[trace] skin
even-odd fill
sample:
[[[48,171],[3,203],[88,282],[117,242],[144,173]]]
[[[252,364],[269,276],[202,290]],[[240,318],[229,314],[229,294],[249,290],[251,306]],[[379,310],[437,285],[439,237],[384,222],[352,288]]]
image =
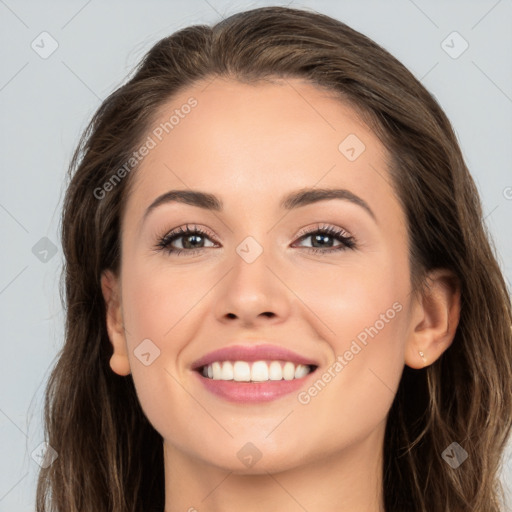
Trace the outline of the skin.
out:
[[[405,364],[418,369],[434,362],[452,343],[460,311],[460,293],[447,270],[431,272],[429,294],[417,297],[411,293],[406,219],[392,188],[386,168],[386,149],[350,107],[310,84],[297,79],[249,85],[219,78],[187,88],[161,109],[155,127],[193,96],[199,104],[146,156],[135,176],[122,221],[122,264],[119,277],[106,270],[101,281],[107,308],[107,326],[113,349],[111,369],[120,375],[132,373],[140,402],[149,420],[164,439],[166,511],[250,511],[262,510],[383,512],[382,481],[383,439],[387,417]],[[323,374],[365,328],[371,326],[397,302],[402,308],[308,404],[299,403],[296,392],[263,404],[233,404],[206,391],[190,368],[192,362],[210,351],[238,343],[250,345],[267,342],[291,349],[319,361],[318,376]],[[288,211],[279,208],[282,196],[304,187],[347,189],[364,200],[375,214],[375,220],[363,207],[346,200],[325,200]],[[154,250],[160,237],[185,224],[195,224],[211,233],[197,252],[174,255]],[[172,189],[193,189],[213,194],[223,201],[224,211],[216,212],[177,202],[159,205],[142,221],[144,212],[157,196]],[[320,224],[342,228],[356,239],[356,248],[329,253],[310,253],[315,237],[298,237],[303,227],[313,232]],[[160,349],[160,356],[147,367],[133,354],[138,345],[147,337]],[[351,133],[366,145],[358,159],[350,162],[337,146]],[[235,248],[250,235],[264,250],[252,264],[241,258]],[[257,463],[247,468],[236,454],[249,441],[262,453]],[[191,240],[182,238],[174,241],[175,248]],[[341,245],[335,237],[327,247]]]

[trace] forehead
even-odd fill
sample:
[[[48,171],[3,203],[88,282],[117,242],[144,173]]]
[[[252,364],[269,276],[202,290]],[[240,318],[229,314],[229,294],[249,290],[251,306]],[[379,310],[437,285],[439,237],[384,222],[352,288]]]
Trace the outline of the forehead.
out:
[[[298,79],[279,80],[271,83],[244,84],[233,80],[217,78],[195,84],[182,90],[159,109],[148,133],[154,145],[135,173],[132,197],[128,198],[128,204],[146,205],[159,194],[173,188],[191,188],[203,190],[245,205],[273,199],[277,203],[286,192],[303,187],[345,187],[378,203],[382,201],[382,196],[394,196],[386,170],[387,152],[377,137],[363,122],[352,108],[338,99],[330,92]]]

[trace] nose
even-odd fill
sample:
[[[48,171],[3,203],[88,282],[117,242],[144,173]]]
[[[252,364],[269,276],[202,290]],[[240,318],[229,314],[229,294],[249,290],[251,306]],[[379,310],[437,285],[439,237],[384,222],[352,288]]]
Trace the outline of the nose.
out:
[[[244,327],[254,327],[280,323],[286,320],[290,313],[291,299],[293,295],[283,282],[278,271],[272,263],[265,249],[256,260],[249,263],[237,254],[234,259],[233,266],[219,285],[216,298],[215,315],[220,322],[233,324],[238,323]]]

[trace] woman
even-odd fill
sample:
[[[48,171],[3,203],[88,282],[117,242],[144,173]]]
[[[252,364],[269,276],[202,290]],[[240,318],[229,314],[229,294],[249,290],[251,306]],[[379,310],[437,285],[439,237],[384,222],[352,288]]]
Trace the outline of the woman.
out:
[[[236,14],[212,27],[190,26],[157,43],[143,59],[132,79],[106,99],[92,120],[73,159],[62,221],[67,307],[66,342],[48,385],[46,409],[47,438],[60,456],[40,474],[37,499],[39,511],[317,510],[348,511],[501,511],[498,472],[511,425],[511,308],[506,286],[485,232],[479,199],[450,124],[437,102],[401,63],[372,41],[340,22],[321,14],[280,7],[266,7]]]

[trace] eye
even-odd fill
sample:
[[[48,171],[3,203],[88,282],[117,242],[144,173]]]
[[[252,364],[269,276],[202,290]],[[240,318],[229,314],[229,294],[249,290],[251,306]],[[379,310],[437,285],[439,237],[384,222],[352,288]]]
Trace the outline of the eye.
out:
[[[210,247],[216,245],[214,244],[207,246],[204,245],[208,239],[211,242],[209,233],[202,229],[196,226],[191,228],[187,224],[185,228],[180,227],[160,238],[157,244],[157,250],[161,250],[170,254],[174,254],[178,255],[185,252],[189,255],[197,252],[205,247]],[[178,242],[178,247],[176,247],[175,242]]]
[[[187,225],[184,227],[180,227],[168,233],[159,239],[155,248],[169,254],[178,255],[185,253],[188,255],[192,255],[207,247],[215,247],[217,243],[210,240],[214,237],[200,227]],[[344,229],[333,226],[318,226],[311,230],[303,232],[299,235],[299,242],[303,242],[311,238],[312,243],[311,247],[303,246],[302,247],[313,253],[330,253],[343,250],[356,248],[355,238],[348,234]],[[338,241],[337,245],[333,244]]]
[[[316,253],[329,253],[342,250],[351,249],[355,249],[356,245],[354,237],[347,233],[344,229],[333,226],[317,226],[316,228],[301,234],[299,242],[311,239],[312,243],[311,247],[305,247],[310,251]],[[340,243],[337,245],[333,245],[336,240]]]

